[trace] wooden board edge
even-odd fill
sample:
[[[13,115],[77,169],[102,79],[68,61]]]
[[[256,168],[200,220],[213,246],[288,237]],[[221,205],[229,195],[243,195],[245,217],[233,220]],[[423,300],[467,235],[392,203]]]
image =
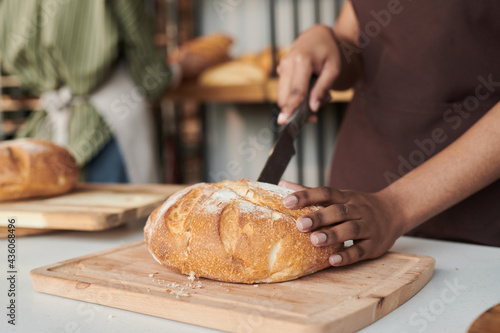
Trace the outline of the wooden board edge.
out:
[[[342,333],[358,331],[370,325],[396,309],[417,294],[430,280],[433,274],[435,263],[435,259],[429,256],[401,253],[389,252],[385,255],[412,257],[417,259],[409,270],[404,273],[407,274],[412,271],[416,275],[415,279],[403,285],[400,289],[396,290],[387,289],[377,290],[376,294],[353,300],[350,305],[351,311],[349,309],[343,314],[341,318],[318,325],[316,332]],[[318,316],[323,317],[330,318],[338,315],[335,309],[318,314]],[[321,318],[311,318],[310,321],[321,321]],[[365,316],[360,315],[360,307]],[[349,326],[345,326],[346,323],[355,323]],[[353,318],[353,320],[345,320],[349,317]],[[417,265],[421,266],[415,271]],[[361,307],[358,303],[364,303]],[[364,321],[359,319],[364,317]]]
[[[484,311],[480,316],[476,318],[467,331],[467,333],[493,333],[499,331],[500,323],[500,303]]]
[[[81,182],[77,184],[75,189],[85,191],[99,191],[103,190],[108,191],[129,193],[133,191],[144,193],[163,194],[174,193],[185,188],[190,185],[176,184],[118,184],[96,183],[91,183]]]
[[[28,228],[16,227],[14,233],[16,238],[40,235],[49,233],[61,231],[62,230],[54,229],[46,229],[32,228]],[[9,234],[8,228],[5,226],[0,226],[0,239],[7,239]]]
[[[124,223],[124,219],[118,215],[123,213],[112,213],[108,214],[92,212],[88,212],[84,214],[68,212],[64,213],[36,213],[19,211],[11,215],[16,217],[16,227],[22,228],[45,229],[70,230],[77,231],[100,231],[112,228]],[[6,222],[0,219],[0,226],[7,226]],[[67,220],[72,219],[71,225],[68,225]],[[135,218],[135,211],[132,213]],[[39,217],[34,219],[34,215]],[[39,221],[51,221],[49,222],[41,222]]]

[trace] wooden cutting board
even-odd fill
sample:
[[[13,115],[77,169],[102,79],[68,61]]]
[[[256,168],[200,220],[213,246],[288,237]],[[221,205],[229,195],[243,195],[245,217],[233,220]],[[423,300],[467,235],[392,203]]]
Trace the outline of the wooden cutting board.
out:
[[[94,231],[108,229],[136,219],[146,217],[159,205],[175,192],[185,187],[184,185],[161,185],[157,184],[139,185],[117,184],[98,184],[80,183],[74,191],[60,196],[0,203],[0,226],[7,226],[10,218],[16,218],[16,228],[58,229],[69,230],[81,230]]]
[[[389,313],[417,293],[431,278],[435,261],[432,257],[399,253],[389,253],[378,259],[363,262],[343,268],[330,268],[300,279],[283,283],[250,285],[227,283],[204,279],[188,280],[187,276],[173,272],[157,264],[148,252],[143,240],[128,245],[35,269],[30,273],[36,291],[118,308],[211,328],[233,332],[352,332],[360,329]]]
[[[497,304],[479,316],[473,323],[469,329],[467,333],[496,333],[500,331],[500,304]]]
[[[21,237],[31,236],[45,234],[55,232],[59,230],[53,229],[48,229],[26,228],[16,228],[15,231],[15,236],[16,238]],[[7,239],[9,234],[10,233],[8,228],[6,227],[0,227],[0,239]]]

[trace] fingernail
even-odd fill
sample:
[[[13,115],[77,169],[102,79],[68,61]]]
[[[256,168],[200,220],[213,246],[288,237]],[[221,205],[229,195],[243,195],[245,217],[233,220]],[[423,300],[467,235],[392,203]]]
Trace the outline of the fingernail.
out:
[[[299,218],[297,221],[297,226],[300,231],[306,231],[310,229],[313,223],[311,219],[309,218]]]
[[[284,199],[283,203],[286,208],[291,208],[295,206],[298,202],[298,198],[297,197],[292,195],[293,196],[288,196]]]
[[[322,233],[316,233],[311,236],[311,240],[314,246],[315,245],[319,245],[325,242],[326,242],[327,238],[326,234]]]
[[[285,122],[286,120],[285,114],[281,113],[280,113],[277,119],[277,122],[280,124]]]
[[[341,263],[342,261],[342,257],[340,255],[336,254],[335,254],[331,256],[330,255],[329,261],[331,265],[337,265]]]
[[[320,101],[318,100],[313,100],[311,104],[311,108],[313,111],[317,111],[320,105]]]

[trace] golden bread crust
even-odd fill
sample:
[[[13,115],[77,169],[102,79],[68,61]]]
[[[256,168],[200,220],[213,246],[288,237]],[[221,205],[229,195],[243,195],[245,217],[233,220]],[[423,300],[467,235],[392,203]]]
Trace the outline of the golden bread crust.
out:
[[[184,274],[193,273],[198,276],[222,281],[248,283],[277,282],[295,279],[328,267],[328,259],[330,255],[341,250],[343,245],[317,248],[311,244],[310,234],[298,232],[295,222],[298,217],[317,210],[322,207],[308,207],[298,210],[286,209],[282,203],[284,196],[292,192],[274,185],[259,183],[245,179],[237,181],[225,181],[214,184],[199,183],[177,193],[151,214],[145,227],[145,238],[149,251],[160,264]]]
[[[75,159],[66,149],[48,141],[33,139],[19,139],[21,140],[4,141],[0,142],[0,201],[14,200],[42,196],[47,196],[60,194],[68,192],[75,187],[78,180],[79,170]]]

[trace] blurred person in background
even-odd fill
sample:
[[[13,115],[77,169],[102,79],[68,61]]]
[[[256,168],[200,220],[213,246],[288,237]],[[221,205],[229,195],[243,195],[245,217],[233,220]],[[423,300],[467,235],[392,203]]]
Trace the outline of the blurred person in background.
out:
[[[144,183],[159,182],[159,167],[152,115],[146,104],[146,99],[158,99],[168,88],[177,85],[182,77],[191,77],[196,75],[205,67],[196,55],[181,52],[175,64],[168,65],[164,54],[154,45],[152,28],[143,1],[115,0],[111,1],[93,0],[84,1],[78,0],[0,0],[0,51],[2,55],[2,68],[20,78],[22,85],[40,97],[40,111],[34,111],[28,121],[17,133],[18,138],[31,137],[49,140],[66,147],[72,152],[82,170],[83,180],[90,182],[123,182]]]

